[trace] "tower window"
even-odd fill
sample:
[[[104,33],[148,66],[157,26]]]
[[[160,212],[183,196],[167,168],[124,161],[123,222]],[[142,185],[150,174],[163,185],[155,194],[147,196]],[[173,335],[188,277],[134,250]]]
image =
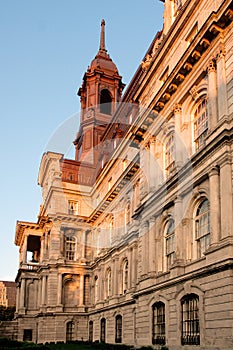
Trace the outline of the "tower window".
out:
[[[100,98],[100,111],[101,113],[111,115],[111,108],[112,100],[111,95],[109,91],[110,90],[104,89],[101,91]]]

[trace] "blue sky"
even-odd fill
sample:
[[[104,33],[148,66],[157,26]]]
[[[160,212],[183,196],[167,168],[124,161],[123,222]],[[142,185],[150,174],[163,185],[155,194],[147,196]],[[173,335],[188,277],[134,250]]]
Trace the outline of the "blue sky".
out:
[[[84,73],[97,52],[99,46],[100,24],[102,17],[106,22],[106,48],[117,66],[124,83],[128,84],[156,33],[162,26],[163,3],[158,0],[120,0],[116,1],[102,0],[96,1],[66,0],[1,0],[0,5],[0,40],[1,44],[0,63],[0,104],[1,136],[0,140],[1,158],[1,174],[0,189],[1,193],[0,210],[1,219],[0,232],[1,243],[0,250],[0,280],[14,280],[17,272],[18,264],[18,248],[14,244],[16,220],[36,221],[41,201],[41,192],[37,182],[38,171],[42,154],[58,126],[80,110],[79,99],[76,94],[81,84]],[[54,146],[53,151],[60,151]]]

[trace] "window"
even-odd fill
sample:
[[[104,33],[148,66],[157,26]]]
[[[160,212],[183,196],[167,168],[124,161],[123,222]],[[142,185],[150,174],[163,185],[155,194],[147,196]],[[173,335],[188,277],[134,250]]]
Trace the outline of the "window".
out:
[[[106,114],[111,115],[111,104],[112,100],[110,92],[106,89],[104,89],[101,91],[100,98],[100,112]]]
[[[79,214],[78,213],[78,202],[69,200],[68,203],[68,214],[75,215]]]
[[[174,220],[172,219],[170,219],[166,225],[165,230],[166,249],[166,254],[167,266],[167,270],[174,262],[175,257],[174,240],[174,235],[175,237],[174,231],[175,229],[174,224]]]
[[[195,221],[195,238],[197,242],[198,248],[198,257],[201,257],[208,248],[210,244],[210,222],[209,205],[209,201],[206,199],[202,201],[198,207],[196,214]]]
[[[111,295],[111,270],[112,269],[108,268],[106,276],[106,296],[108,299]]]
[[[76,246],[76,241],[75,237],[71,236],[67,236],[65,239],[65,252],[66,260],[73,261],[75,260]]]
[[[165,345],[166,341],[165,334],[165,304],[161,302],[156,302],[152,307],[152,344],[156,344]]]
[[[73,340],[74,330],[74,324],[71,320],[70,322],[67,322],[66,327],[66,341],[71,341]]]
[[[171,133],[168,137],[165,144],[165,165],[166,175],[169,176],[172,174],[175,168],[175,148],[174,133]]]
[[[106,319],[104,318],[102,318],[100,324],[100,342],[105,343],[106,331]]]
[[[181,303],[182,321],[182,325],[181,344],[184,345],[200,345],[200,337],[199,316],[199,308],[198,310],[199,302],[199,298],[197,295],[193,294],[189,294],[182,298]]]
[[[32,341],[32,329],[24,329],[23,337],[23,341],[27,342],[28,341]]]
[[[90,321],[89,324],[89,342],[93,342],[93,321]]]
[[[205,140],[207,135],[208,127],[208,116],[207,99],[205,98],[200,101],[195,109],[194,114],[194,134],[195,150],[198,150],[201,146],[205,145]]]
[[[128,288],[128,261],[127,259],[123,262],[122,277],[122,288],[123,294],[125,294]]]
[[[122,317],[121,315],[117,315],[115,321],[116,322],[115,325],[115,343],[122,343]]]

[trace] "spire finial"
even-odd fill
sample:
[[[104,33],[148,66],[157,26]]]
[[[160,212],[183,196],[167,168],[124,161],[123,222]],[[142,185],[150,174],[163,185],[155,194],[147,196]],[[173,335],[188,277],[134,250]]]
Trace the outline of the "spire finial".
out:
[[[105,21],[106,20],[102,19],[101,24],[101,29],[100,44],[100,51],[102,51],[106,52],[105,45]]]

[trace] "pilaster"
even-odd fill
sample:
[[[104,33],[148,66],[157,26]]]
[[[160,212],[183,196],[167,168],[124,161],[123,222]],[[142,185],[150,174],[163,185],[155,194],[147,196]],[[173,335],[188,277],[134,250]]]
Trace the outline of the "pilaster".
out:
[[[217,86],[217,78],[215,61],[213,59],[209,62],[207,70],[208,74],[208,107],[209,127],[210,131],[214,129],[217,123],[218,119],[218,112],[217,93],[218,95]]]
[[[232,183],[232,163],[230,155],[228,158],[223,161],[220,165],[220,191],[221,205],[220,203],[221,211],[221,237],[222,239],[228,237],[232,235],[233,219],[233,205],[232,200],[233,202]]]
[[[219,195],[220,197],[219,188],[219,169],[216,165],[210,170],[209,175],[209,188],[210,196],[209,194],[210,208],[210,225],[211,239],[211,243],[212,245],[216,244],[219,240],[220,236],[220,200]]]
[[[218,96],[218,111],[219,119],[223,118],[226,115],[228,115],[228,108],[227,93],[226,76],[225,57],[226,53],[224,48],[222,45],[219,50],[216,56],[217,72],[217,76]]]

